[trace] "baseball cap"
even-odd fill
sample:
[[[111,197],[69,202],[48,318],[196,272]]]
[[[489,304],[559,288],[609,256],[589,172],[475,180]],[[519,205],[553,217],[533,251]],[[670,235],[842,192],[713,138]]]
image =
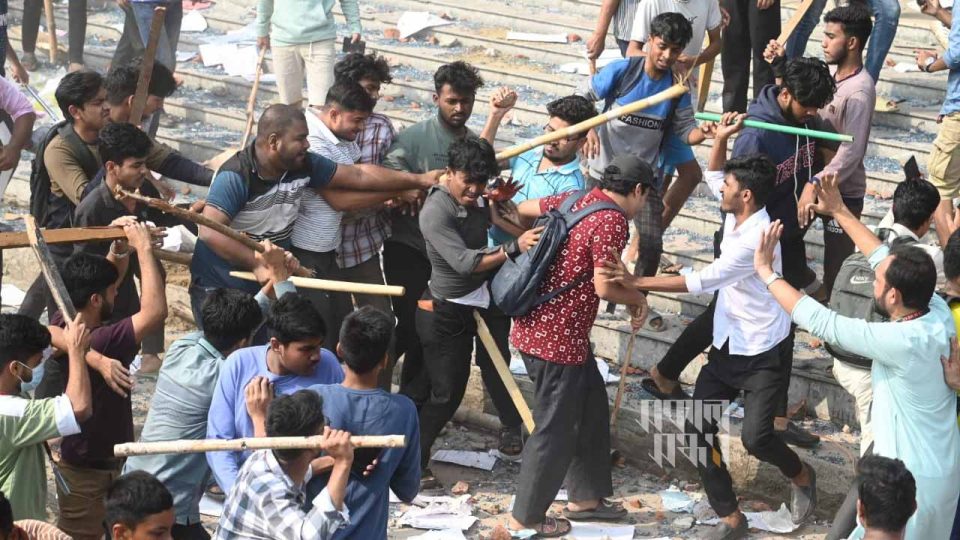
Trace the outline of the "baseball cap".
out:
[[[607,166],[603,172],[603,179],[610,181],[619,181],[633,183],[638,183],[650,187],[655,187],[654,172],[651,166],[647,163],[634,155],[628,154],[622,154],[615,157]]]

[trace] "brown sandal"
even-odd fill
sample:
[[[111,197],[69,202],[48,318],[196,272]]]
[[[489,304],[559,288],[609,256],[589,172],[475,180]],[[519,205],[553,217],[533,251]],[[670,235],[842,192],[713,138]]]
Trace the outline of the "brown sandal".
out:
[[[572,525],[569,520],[562,518],[545,517],[544,521],[539,526],[531,528],[536,532],[535,538],[559,538],[569,534],[572,529]]]

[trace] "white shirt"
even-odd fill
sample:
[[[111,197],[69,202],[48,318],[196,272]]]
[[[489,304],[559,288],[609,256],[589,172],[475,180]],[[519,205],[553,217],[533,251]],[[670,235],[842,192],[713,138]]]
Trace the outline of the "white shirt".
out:
[[[929,254],[934,263],[937,274],[937,288],[942,290],[946,283],[943,266],[944,260],[943,252],[940,247],[931,244],[925,243],[914,233],[908,228],[893,221],[893,213],[891,209],[881,221],[877,228],[880,229],[889,229],[890,233],[886,239],[886,243],[891,244],[897,237],[905,237],[910,238],[916,242],[916,246]]]
[[[341,241],[341,227],[342,213],[332,208],[324,198],[313,189],[304,190],[299,211],[291,237],[292,244],[298,248],[319,253],[333,251],[339,248]],[[328,158],[337,163],[352,165],[359,162],[361,153],[356,141],[342,141],[321,121],[313,110],[308,109],[305,113],[308,127],[308,139],[311,151]]]
[[[674,12],[679,13],[688,19],[693,29],[692,38],[683,51],[683,54],[693,57],[697,56],[702,50],[705,35],[707,31],[718,28],[722,22],[719,4],[717,0],[643,0],[637,8],[631,34],[630,40],[644,43],[649,39],[651,23],[656,16],[663,13]]]
[[[728,213],[725,217],[720,257],[708,266],[685,276],[687,289],[693,293],[719,291],[716,304],[713,327],[713,347],[720,348],[729,340],[729,353],[733,355],[752,356],[768,351],[782,341],[789,334],[790,318],[768,290],[754,268],[754,253],[759,244],[761,233],[770,225],[770,218],[765,208],[757,211],[737,227],[734,215]],[[715,194],[719,194],[719,187],[724,179],[721,171],[707,171],[705,175],[708,184]],[[783,269],[779,244],[775,250],[773,266],[778,273]]]

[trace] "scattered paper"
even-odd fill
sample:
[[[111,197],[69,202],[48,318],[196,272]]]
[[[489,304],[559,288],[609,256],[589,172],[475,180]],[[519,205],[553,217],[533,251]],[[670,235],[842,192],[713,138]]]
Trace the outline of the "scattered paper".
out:
[[[10,307],[19,308],[25,299],[25,292],[14,285],[10,284],[3,284],[0,288],[0,299],[2,299],[2,305]]]
[[[259,57],[256,46],[238,47],[235,54],[225,59],[223,63],[223,67],[226,73],[230,76],[240,76],[244,77],[248,76],[253,77],[255,74]]]
[[[223,501],[219,501],[211,497],[205,493],[202,497],[199,504],[199,512],[204,515],[214,517],[220,517],[223,511],[224,504]]]
[[[472,515],[472,507],[468,502],[471,496],[467,494],[459,497],[431,497],[431,502],[424,508],[414,507],[407,511],[399,520],[399,524],[421,529],[440,530],[456,529],[461,531],[469,529],[478,519]]]
[[[460,529],[446,529],[444,530],[432,530],[426,533],[416,536],[410,538],[410,540],[467,540]]]
[[[199,45],[199,49],[202,60],[205,67],[212,67],[223,64],[229,56],[236,53],[237,49],[236,44],[230,43],[205,43]]]
[[[562,64],[559,68],[561,72],[583,75],[590,75],[589,64],[586,58],[586,51],[583,52],[585,61],[568,63]],[[612,62],[623,58],[616,47],[612,49],[608,48],[596,59],[595,64],[598,70]]]
[[[571,521],[572,528],[570,533],[565,537],[572,540],[631,540],[634,538],[635,528],[633,525],[617,525],[598,523],[593,523],[575,522]]]
[[[497,460],[496,456],[486,452],[455,450],[439,450],[431,457],[434,461],[457,464],[457,465],[491,471],[495,465]]]
[[[163,239],[161,249],[168,251],[175,252],[179,252],[182,242],[181,233],[178,227],[166,229],[166,235]]]
[[[186,62],[192,60],[199,54],[195,51],[180,51],[178,50],[176,54],[176,62]]]
[[[750,528],[781,534],[791,533],[800,526],[795,524],[792,521],[791,513],[783,502],[780,507],[776,512],[772,511],[756,512],[744,512]],[[701,522],[707,525],[715,525],[720,523],[719,518],[714,518]]]
[[[527,375],[527,372],[525,364],[521,358],[516,356],[511,356],[509,368],[511,372],[516,375]]]
[[[605,383],[606,384],[616,383],[620,381],[620,376],[611,374],[609,365],[603,360],[599,358],[596,358],[597,366],[601,376]]]
[[[257,33],[255,21],[239,29],[230,31],[224,34],[201,36],[200,39],[203,43],[215,44],[245,43],[243,42],[255,43],[257,38]]]
[[[915,72],[919,72],[920,70],[916,63],[904,62],[898,62],[893,68],[895,72],[902,73]]]
[[[567,43],[567,34],[546,34],[509,31],[506,36],[506,39],[510,40],[534,42],[555,43]]]
[[[403,13],[397,21],[397,27],[400,32],[400,39],[407,38],[425,29],[435,27],[454,24],[453,22],[427,12],[408,12]]]
[[[199,11],[189,11],[182,17],[181,28],[181,32],[204,32],[208,27],[207,21]]]
[[[695,502],[686,492],[682,491],[675,485],[671,485],[667,490],[662,490],[658,493],[660,494],[664,510],[676,513],[684,513],[691,512],[694,506]]]

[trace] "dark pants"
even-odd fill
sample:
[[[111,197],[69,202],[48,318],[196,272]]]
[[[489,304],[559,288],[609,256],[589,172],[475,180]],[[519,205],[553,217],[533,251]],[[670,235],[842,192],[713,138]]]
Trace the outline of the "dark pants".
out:
[[[431,450],[433,442],[461,404],[470,374],[470,358],[475,346],[476,364],[480,369],[484,385],[492,400],[504,427],[513,428],[520,426],[522,420],[488,354],[477,333],[477,324],[472,313],[476,310],[481,314],[504,357],[509,358],[508,338],[510,319],[493,305],[488,309],[481,309],[432,298],[429,290],[424,293],[424,300],[432,300],[433,311],[418,309],[416,315],[416,327],[423,349],[424,368],[427,382],[428,398],[420,407],[421,467],[426,468],[432,454]]]
[[[405,295],[391,298],[394,313],[397,319],[396,338],[394,357],[399,359],[402,355],[404,359],[400,384],[400,392],[412,399],[419,409],[428,398],[428,385],[424,371],[423,352],[416,328],[417,303],[426,289],[431,271],[431,266],[427,258],[419,251],[403,244],[387,241],[383,246],[383,269],[386,282],[391,285],[397,285],[405,287]]]
[[[19,308],[18,313],[38,320],[45,310],[47,311],[48,319],[57,311],[57,307],[46,281],[41,273],[35,279],[26,292],[24,300]]]
[[[549,362],[533,356],[522,354],[528,373],[535,385],[535,401],[533,416],[536,427],[524,446],[513,516],[523,524],[532,525],[543,522],[547,511],[562,485],[566,485],[571,502],[587,501],[610,496],[613,492],[611,475],[609,413],[607,393],[592,353],[582,365],[565,365]]]
[[[166,7],[163,29],[160,33],[157,47],[155,60],[174,71],[176,64],[176,52],[178,45],[183,14],[182,1],[153,1],[151,2],[135,2],[131,4],[136,25],[138,29],[141,42],[146,44],[149,38],[151,24],[155,7]]]
[[[143,55],[145,47],[140,37],[139,30],[132,8],[129,6],[120,6],[124,14],[124,26],[122,34],[119,40],[111,62],[111,66],[121,66],[131,64],[139,57]]]
[[[174,524],[171,530],[171,535],[174,540],[209,540],[211,537],[204,528],[201,523],[195,523],[190,525]]]
[[[824,254],[824,268],[823,285],[829,296],[831,292],[837,275],[845,259],[854,253],[855,245],[853,241],[842,229],[833,218],[826,216],[818,216],[823,224]],[[864,202],[862,198],[843,198],[844,203],[857,218],[861,216]]]
[[[649,277],[657,274],[663,250],[663,239],[664,229],[662,219],[664,207],[661,193],[656,190],[649,190],[644,205],[634,219],[639,239],[638,258],[635,267],[634,275]]]
[[[69,0],[68,7],[68,20],[69,62],[74,63],[83,63],[87,21],[87,0]],[[43,8],[43,0],[24,0],[24,9],[22,23],[22,48],[24,53],[35,53],[41,15]]]
[[[744,418],[742,423],[741,440],[748,453],[760,460],[775,465],[787,478],[793,478],[802,471],[802,464],[798,456],[774,432],[773,421],[780,397],[783,375],[781,369],[782,357],[793,352],[787,350],[788,339],[768,351],[754,356],[729,355],[727,343],[720,349],[712,348],[708,356],[708,362],[700,372],[693,397],[694,403],[709,405],[734,400],[744,390]],[[731,477],[722,457],[716,423],[704,420],[699,430],[688,418],[685,433],[696,435],[698,448],[705,453],[706,459],[698,460],[698,470],[711,506],[721,518],[737,511],[738,504]],[[708,441],[707,435],[712,437],[712,443]]]
[[[753,95],[755,99],[763,86],[774,83],[774,77],[771,66],[763,58],[763,52],[771,39],[776,39],[781,30],[781,20],[780,1],[776,0],[767,10],[758,10],[756,0],[722,0],[721,6],[729,12],[731,19],[730,25],[724,30],[721,60],[724,83],[722,94],[723,110],[742,112],[746,111],[751,62],[752,57],[753,71]],[[752,55],[744,53],[752,50]]]

